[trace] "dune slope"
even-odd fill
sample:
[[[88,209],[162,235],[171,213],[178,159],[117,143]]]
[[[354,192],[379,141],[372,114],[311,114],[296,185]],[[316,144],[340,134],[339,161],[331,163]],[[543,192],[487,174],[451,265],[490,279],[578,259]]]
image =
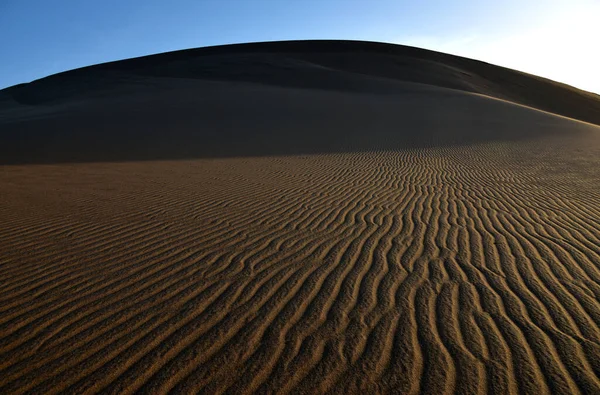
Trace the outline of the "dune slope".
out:
[[[597,96],[539,78],[461,58],[386,44],[343,42],[295,42],[198,49],[89,67],[0,92],[0,393],[273,393],[599,393],[600,371],[600,133]]]

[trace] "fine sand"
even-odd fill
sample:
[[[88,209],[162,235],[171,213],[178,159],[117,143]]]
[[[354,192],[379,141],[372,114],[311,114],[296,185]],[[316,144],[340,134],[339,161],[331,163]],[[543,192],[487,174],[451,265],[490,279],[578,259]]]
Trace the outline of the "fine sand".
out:
[[[76,70],[0,91],[0,393],[247,393],[600,394],[600,125],[600,97],[548,80],[475,61],[407,47],[374,43],[321,41],[268,43],[197,49],[117,62]]]

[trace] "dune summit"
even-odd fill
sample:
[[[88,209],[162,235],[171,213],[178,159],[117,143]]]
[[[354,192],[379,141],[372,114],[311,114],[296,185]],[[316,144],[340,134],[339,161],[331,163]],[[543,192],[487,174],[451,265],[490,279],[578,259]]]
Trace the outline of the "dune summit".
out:
[[[0,90],[0,393],[341,393],[599,393],[600,378],[600,97],[546,79],[455,56],[390,44],[344,41],[300,41],[234,45],[187,50],[95,65]]]

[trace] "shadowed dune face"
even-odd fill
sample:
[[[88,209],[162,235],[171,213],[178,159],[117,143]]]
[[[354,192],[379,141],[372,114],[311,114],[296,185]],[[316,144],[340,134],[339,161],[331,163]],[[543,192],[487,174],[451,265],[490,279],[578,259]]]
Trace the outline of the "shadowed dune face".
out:
[[[599,96],[538,77],[468,59],[416,48],[374,42],[320,40],[316,41],[289,41],[231,45],[185,50],[98,65],[59,74],[28,84],[24,84],[4,90],[5,94],[24,104],[41,104],[100,90],[120,84],[132,78],[149,77],[166,77],[255,82],[290,87],[353,89],[352,83],[339,74],[348,73],[407,82],[413,82],[479,93],[600,125],[600,103]]]
[[[352,92],[333,90],[286,88],[247,83],[203,81],[183,79],[150,79],[129,87],[123,86],[112,96],[107,93],[91,98],[38,107],[20,106],[5,112],[0,151],[2,164],[121,161],[288,155],[405,149],[467,144],[480,142],[524,140],[544,135],[576,134],[588,126],[505,102],[463,92],[418,84],[384,81],[367,76],[343,76],[356,90]]]
[[[361,63],[352,63],[340,54],[283,43],[260,47],[270,55],[231,55],[218,48],[205,50],[213,63],[186,60],[191,51],[98,66],[0,92],[0,393],[349,393],[500,394],[600,393],[600,380],[600,127],[479,94],[491,79],[485,65],[405,49],[404,57],[422,55],[410,65],[412,83],[396,79],[388,55],[360,53]],[[543,89],[525,93],[530,98],[568,88],[504,70],[491,76],[512,76],[503,89],[516,95],[513,85],[542,83]],[[587,104],[578,110],[592,118],[598,101],[586,93],[571,91]],[[456,69],[476,64],[479,75],[464,76]],[[546,97],[544,102],[559,106],[564,97]],[[571,99],[561,114],[575,109]]]
[[[471,94],[476,93],[600,125],[600,100],[598,96],[522,73],[458,57],[407,47],[365,42],[308,41],[238,45],[182,51],[104,64],[71,71],[0,91],[0,155],[3,164],[116,161],[303,154],[425,147],[520,139],[568,129],[573,134],[578,127],[559,123],[539,114]]]

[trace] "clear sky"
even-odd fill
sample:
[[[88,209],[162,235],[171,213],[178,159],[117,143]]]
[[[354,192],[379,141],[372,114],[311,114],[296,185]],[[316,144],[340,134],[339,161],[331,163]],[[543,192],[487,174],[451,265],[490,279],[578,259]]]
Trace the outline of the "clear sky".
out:
[[[180,49],[229,43],[297,39],[354,39],[380,41],[411,45],[469,57],[543,76],[600,94],[600,0],[420,0],[100,0],[0,0],[0,88],[29,81],[62,71],[97,63]]]

